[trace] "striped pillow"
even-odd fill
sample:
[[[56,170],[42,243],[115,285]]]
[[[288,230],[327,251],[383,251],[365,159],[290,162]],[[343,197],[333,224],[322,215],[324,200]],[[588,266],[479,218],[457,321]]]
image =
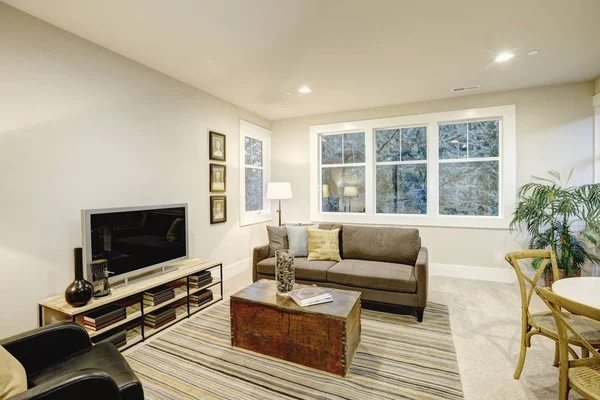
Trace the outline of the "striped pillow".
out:
[[[320,260],[341,261],[339,249],[339,229],[330,230],[307,228],[308,242],[308,255],[307,260]]]

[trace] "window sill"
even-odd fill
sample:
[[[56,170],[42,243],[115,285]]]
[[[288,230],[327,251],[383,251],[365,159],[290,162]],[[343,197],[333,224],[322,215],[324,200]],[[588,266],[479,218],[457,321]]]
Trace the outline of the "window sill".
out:
[[[311,213],[311,221],[318,222],[332,222],[362,224],[414,226],[449,227],[483,229],[495,229],[506,230],[509,228],[510,218],[502,217],[472,216],[439,216],[417,215],[381,214],[370,215],[358,213],[337,213],[333,212],[323,213]]]

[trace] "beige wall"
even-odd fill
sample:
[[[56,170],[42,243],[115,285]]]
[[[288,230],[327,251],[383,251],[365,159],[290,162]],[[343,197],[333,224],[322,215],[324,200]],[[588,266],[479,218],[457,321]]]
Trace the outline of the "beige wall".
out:
[[[593,113],[591,102],[594,89],[594,82],[581,83],[481,95],[363,110],[275,121],[272,123],[273,137],[273,179],[291,181],[294,195],[293,200],[283,201],[284,219],[288,221],[308,220],[310,216],[309,207],[309,125],[444,111],[515,104],[517,127],[517,186],[527,183],[532,175],[543,175],[549,168],[568,172],[573,165],[576,169],[572,182],[576,184],[591,183],[593,178]],[[432,262],[444,264],[507,268],[503,255],[520,247],[522,243],[506,230],[428,227],[419,227],[425,247],[429,247]],[[318,102],[318,91],[311,95]]]
[[[0,316],[0,338],[35,327],[37,323],[37,302],[45,297],[61,293],[73,279],[73,248],[82,245],[80,213],[82,209],[189,202],[190,255],[223,260],[225,267],[249,266],[250,248],[266,240],[264,224],[239,228],[238,134],[240,117],[270,128],[270,122],[25,14],[0,2]],[[208,128],[226,133],[228,141],[228,223],[213,226],[209,225],[208,160]]]
[[[595,94],[600,94],[600,76],[595,82]]]

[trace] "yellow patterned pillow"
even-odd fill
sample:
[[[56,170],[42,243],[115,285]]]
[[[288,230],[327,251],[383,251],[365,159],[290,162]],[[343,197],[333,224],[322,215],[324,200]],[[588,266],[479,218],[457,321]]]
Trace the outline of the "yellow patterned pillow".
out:
[[[308,255],[307,260],[320,260],[341,261],[339,250],[339,229],[330,230],[307,228],[308,240]]]

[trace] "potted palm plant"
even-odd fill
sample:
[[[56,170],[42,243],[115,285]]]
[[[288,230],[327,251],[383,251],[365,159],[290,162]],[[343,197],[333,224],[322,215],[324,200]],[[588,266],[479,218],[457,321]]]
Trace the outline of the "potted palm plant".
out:
[[[598,252],[600,233],[600,184],[592,184],[580,186],[568,186],[574,170],[571,170],[566,180],[562,181],[560,173],[556,171],[548,171],[549,178],[533,177],[533,181],[520,187],[517,193],[518,202],[510,226],[511,231],[520,230],[525,231],[529,237],[529,249],[551,249],[556,255],[560,275],[568,277],[580,275],[582,267],[588,262],[599,262]],[[547,286],[552,285],[553,277],[551,273],[546,273],[545,280]],[[541,265],[542,259],[532,261],[532,268],[537,269]]]

